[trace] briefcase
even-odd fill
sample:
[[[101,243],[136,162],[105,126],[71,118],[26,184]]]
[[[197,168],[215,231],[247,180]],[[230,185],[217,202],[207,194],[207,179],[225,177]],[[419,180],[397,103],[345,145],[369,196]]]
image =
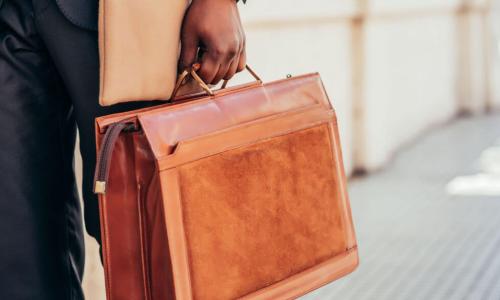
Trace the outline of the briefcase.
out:
[[[140,110],[100,117],[96,121],[98,160],[96,171],[95,192],[99,194],[103,255],[108,300],[213,299],[294,299],[350,273],[358,264],[357,246],[348,198],[336,117],[318,74],[302,75],[264,84],[248,67],[256,82],[213,91],[200,80],[194,68],[182,73],[176,88],[188,77],[194,78],[203,88],[203,93],[175,98],[169,103]]]

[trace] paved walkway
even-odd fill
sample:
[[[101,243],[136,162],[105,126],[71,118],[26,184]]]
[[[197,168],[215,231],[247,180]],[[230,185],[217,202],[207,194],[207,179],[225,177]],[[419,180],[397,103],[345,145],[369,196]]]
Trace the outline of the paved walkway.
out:
[[[483,117],[462,119],[430,132],[402,151],[386,169],[365,178],[351,181],[350,194],[359,243],[361,263],[357,271],[351,275],[302,298],[302,300],[322,299],[374,299],[378,300],[409,299],[469,299],[473,300],[500,299],[500,114]]]

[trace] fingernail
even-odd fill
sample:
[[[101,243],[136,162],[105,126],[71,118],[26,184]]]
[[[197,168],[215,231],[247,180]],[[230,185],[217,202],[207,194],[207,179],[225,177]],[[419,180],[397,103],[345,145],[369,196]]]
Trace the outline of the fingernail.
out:
[[[197,71],[201,68],[201,64],[199,63],[195,63],[192,65],[192,69],[195,71]]]

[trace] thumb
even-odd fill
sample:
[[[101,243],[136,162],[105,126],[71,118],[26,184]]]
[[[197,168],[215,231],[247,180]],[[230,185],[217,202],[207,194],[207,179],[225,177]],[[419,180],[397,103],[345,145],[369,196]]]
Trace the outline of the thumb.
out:
[[[192,34],[188,34],[188,35],[182,38],[181,45],[181,53],[179,61],[179,64],[182,70],[189,67],[196,62],[197,58],[198,48],[198,39]]]

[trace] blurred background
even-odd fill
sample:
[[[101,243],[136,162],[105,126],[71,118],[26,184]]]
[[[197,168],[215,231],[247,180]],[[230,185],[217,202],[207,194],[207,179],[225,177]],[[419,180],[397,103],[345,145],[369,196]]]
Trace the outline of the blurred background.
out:
[[[354,219],[359,242],[361,265],[353,274],[312,293],[302,299],[500,299],[500,0],[465,1],[449,0],[250,0],[240,8],[247,35],[248,62],[265,81],[316,71],[320,73],[339,119],[346,171],[351,177],[349,187]],[[88,299],[105,300],[103,276],[95,241],[87,239],[87,263],[84,284]],[[249,80],[243,74],[237,81]]]

